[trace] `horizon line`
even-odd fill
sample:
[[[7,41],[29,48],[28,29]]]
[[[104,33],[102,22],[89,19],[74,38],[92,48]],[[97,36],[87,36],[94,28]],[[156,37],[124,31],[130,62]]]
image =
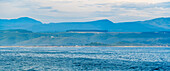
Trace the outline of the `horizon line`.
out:
[[[27,18],[35,20],[41,22],[42,24],[46,24],[57,23],[74,23],[79,22],[77,23],[81,22],[79,23],[84,22],[92,22],[96,21],[107,20],[113,23],[116,23],[108,19],[99,19],[95,20],[83,21],[74,21],[70,22],[72,21],[68,22],[51,22],[45,23],[33,17],[23,16],[22,17],[12,18],[0,18],[0,20],[13,20],[23,18]],[[157,19],[164,18],[170,18],[170,17],[159,17],[150,19],[145,20],[133,21],[126,21],[129,22],[136,22],[145,21]],[[123,22],[115,22],[118,23],[125,23]]]

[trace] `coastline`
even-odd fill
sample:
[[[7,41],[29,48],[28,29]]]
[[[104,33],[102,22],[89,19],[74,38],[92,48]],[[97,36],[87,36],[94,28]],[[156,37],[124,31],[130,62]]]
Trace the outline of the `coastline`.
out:
[[[170,47],[170,46],[0,46],[0,48],[5,47]]]

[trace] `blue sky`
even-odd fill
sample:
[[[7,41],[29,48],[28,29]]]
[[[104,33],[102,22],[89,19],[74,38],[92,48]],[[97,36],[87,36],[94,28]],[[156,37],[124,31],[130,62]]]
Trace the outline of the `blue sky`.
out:
[[[46,23],[51,22],[66,22],[85,21],[89,21],[101,19],[108,19],[114,22],[124,22],[131,21],[144,20],[156,18],[161,17],[170,17],[170,0],[0,0],[0,18],[3,19],[7,19],[23,17],[30,17],[41,21]]]

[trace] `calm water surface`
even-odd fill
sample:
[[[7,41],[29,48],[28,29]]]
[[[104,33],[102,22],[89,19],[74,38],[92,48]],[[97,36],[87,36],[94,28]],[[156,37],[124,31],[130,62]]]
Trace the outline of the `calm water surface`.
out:
[[[170,71],[170,47],[135,47],[85,47],[33,47],[25,48],[17,47],[15,47],[10,48],[0,48],[0,71],[79,71],[83,70],[98,71],[146,71]]]

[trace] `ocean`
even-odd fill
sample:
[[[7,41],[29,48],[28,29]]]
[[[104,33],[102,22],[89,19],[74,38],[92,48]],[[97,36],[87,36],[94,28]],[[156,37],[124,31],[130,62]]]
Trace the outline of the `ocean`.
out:
[[[0,71],[170,71],[170,47],[5,47],[1,47],[0,50]]]

